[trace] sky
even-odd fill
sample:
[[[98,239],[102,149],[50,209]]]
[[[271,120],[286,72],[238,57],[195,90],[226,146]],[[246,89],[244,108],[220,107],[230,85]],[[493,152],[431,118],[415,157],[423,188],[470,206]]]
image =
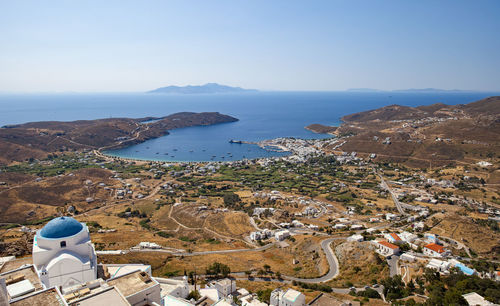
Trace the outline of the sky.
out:
[[[22,1],[0,0],[0,92],[126,92],[145,91],[168,85],[204,84],[210,82],[263,90],[332,91],[354,88],[372,88],[386,90],[413,88],[434,88],[491,91],[500,91],[500,1],[473,0],[363,1],[352,0],[300,1],[287,0],[167,1],[112,1]]]

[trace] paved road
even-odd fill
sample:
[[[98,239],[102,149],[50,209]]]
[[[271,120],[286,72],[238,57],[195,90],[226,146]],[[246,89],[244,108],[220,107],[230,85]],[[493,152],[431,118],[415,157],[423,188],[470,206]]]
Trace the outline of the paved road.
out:
[[[293,280],[306,283],[319,283],[328,281],[333,279],[338,276],[339,271],[338,270],[339,265],[338,260],[330,246],[331,242],[335,240],[345,239],[345,237],[339,237],[333,238],[326,239],[321,242],[321,246],[326,256],[327,260],[329,264],[329,272],[325,275],[321,277],[308,279],[298,278],[287,276],[283,276],[284,279],[289,280]]]
[[[380,177],[382,186],[385,189],[390,193],[393,201],[399,213],[404,214],[406,214],[405,213],[399,201],[388,185],[385,181],[382,175],[377,172],[376,172],[379,177]]]
[[[328,281],[334,279],[339,273],[338,269],[339,265],[338,260],[330,246],[331,242],[335,240],[347,239],[344,237],[337,237],[335,238],[329,238],[322,241],[321,246],[329,264],[329,272],[325,275],[321,277],[308,279],[291,277],[292,276],[283,276],[283,282],[297,281],[307,283],[319,283]],[[175,252],[171,250],[161,249],[135,249],[123,250],[123,252],[153,252],[168,253],[175,256],[196,256],[214,254],[221,254],[234,253],[249,252],[262,251],[273,247],[276,243],[272,243],[261,247],[249,249],[232,249],[228,250],[206,251],[194,252],[190,253],[184,252]],[[231,273],[231,275],[238,277],[243,277],[246,275],[242,272]],[[271,281],[266,278],[253,278],[257,281]]]
[[[397,263],[399,259],[399,256],[397,256],[393,255],[389,261],[389,259],[387,260],[390,270],[390,276],[392,277],[398,274]]]
[[[243,252],[262,251],[270,248],[274,246],[276,244],[272,243],[271,243],[264,246],[256,248],[250,249],[234,249],[226,250],[208,251],[204,251],[188,253],[184,252],[172,253],[172,255],[177,256],[197,256],[202,255],[217,254],[236,253]]]

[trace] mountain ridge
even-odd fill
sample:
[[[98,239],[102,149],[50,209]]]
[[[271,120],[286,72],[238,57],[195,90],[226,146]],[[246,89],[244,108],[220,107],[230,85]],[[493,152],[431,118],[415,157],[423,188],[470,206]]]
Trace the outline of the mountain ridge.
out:
[[[256,92],[258,91],[254,89],[246,89],[239,87],[233,87],[216,83],[207,83],[203,85],[194,85],[180,86],[172,85],[155,89],[146,93],[163,94],[205,94],[228,93]]]

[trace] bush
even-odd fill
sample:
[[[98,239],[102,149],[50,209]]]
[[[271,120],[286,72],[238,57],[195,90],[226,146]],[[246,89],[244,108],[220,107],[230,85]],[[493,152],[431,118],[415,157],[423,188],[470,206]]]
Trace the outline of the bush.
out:
[[[168,238],[172,237],[172,235],[163,231],[160,231],[156,233],[158,235],[164,238]]]
[[[330,286],[323,284],[312,284],[300,282],[296,282],[296,285],[300,286],[301,288],[308,289],[325,292],[329,293],[332,292],[332,288]]]
[[[214,262],[213,264],[209,265],[206,269],[206,274],[211,276],[218,277],[220,273],[223,277],[227,277],[230,273],[231,272],[229,266],[226,265],[218,262]]]

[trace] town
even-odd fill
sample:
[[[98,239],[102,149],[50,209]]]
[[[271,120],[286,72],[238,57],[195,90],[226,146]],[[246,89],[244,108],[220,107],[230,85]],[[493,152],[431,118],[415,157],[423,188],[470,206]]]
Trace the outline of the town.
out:
[[[44,304],[54,301],[67,305],[129,304],[134,305],[306,305],[333,305],[380,304],[401,299],[424,303],[435,298],[427,287],[454,277],[471,278],[486,285],[479,290],[458,295],[473,305],[497,298],[491,291],[499,286],[499,264],[490,242],[499,238],[497,197],[484,183],[486,164],[464,168],[460,166],[430,170],[412,170],[401,165],[373,161],[375,154],[363,155],[352,152],[333,154],[324,148],[340,149],[344,139],[306,140],[283,138],[265,142],[265,146],[277,146],[293,152],[289,156],[251,160],[198,163],[171,163],[126,160],[107,156],[92,150],[3,167],[1,174],[28,173],[35,179],[22,183],[47,188],[60,178],[76,179],[84,193],[61,206],[43,208],[39,205],[28,212],[27,217],[36,217],[42,222],[4,224],[1,232],[5,250],[14,252],[2,260],[0,269],[4,299],[13,305]],[[32,250],[19,248],[19,239],[31,239]],[[7,181],[1,183],[3,194],[18,188]],[[65,233],[73,227],[77,228],[78,234]],[[475,218],[464,218],[464,210]],[[45,220],[52,220],[40,229]]]

